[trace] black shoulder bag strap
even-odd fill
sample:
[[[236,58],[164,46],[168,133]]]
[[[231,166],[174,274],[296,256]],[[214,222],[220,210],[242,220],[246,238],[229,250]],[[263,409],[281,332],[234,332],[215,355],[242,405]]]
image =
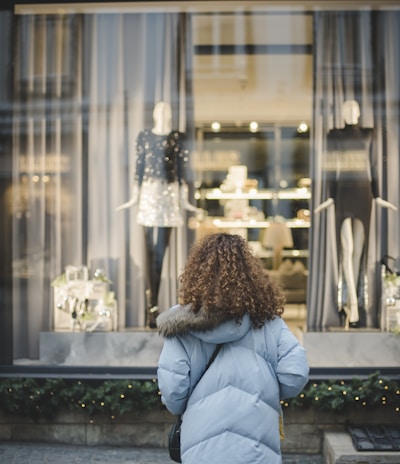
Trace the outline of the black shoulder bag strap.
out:
[[[173,425],[169,433],[168,440],[168,444],[169,454],[171,459],[176,462],[181,463],[180,436],[180,432],[182,420],[182,415],[179,415],[176,422]],[[223,344],[218,344],[215,349],[210,359],[207,364],[205,369],[197,381],[192,390],[193,391],[196,386],[207,370],[215,359]],[[189,397],[187,398],[185,409],[186,409],[187,404]]]
[[[192,391],[194,390],[199,382],[213,362],[217,356],[223,345],[224,344],[218,344],[215,349],[212,355],[207,364],[205,369],[199,378],[196,383],[193,387]]]
[[[217,356],[223,345],[224,344],[218,344],[215,349],[212,355],[207,364],[205,369],[199,378],[194,386],[193,385],[192,392],[194,390],[199,382],[206,372],[213,362]],[[186,406],[189,399],[189,396],[186,402]],[[181,417],[181,416],[182,415],[178,416]]]

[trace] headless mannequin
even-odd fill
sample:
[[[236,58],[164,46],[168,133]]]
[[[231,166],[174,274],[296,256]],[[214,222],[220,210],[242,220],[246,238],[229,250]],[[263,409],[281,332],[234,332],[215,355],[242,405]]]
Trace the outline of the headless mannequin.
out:
[[[337,246],[344,280],[347,288],[347,298],[346,302],[339,301],[339,311],[343,310],[345,314],[345,328],[360,326],[358,285],[361,269],[361,262],[363,255],[367,256],[369,233],[369,225],[373,198],[379,206],[397,209],[391,204],[377,196],[376,180],[372,175],[370,159],[370,152],[372,140],[372,129],[363,129],[358,126],[360,111],[358,103],[352,99],[343,103],[344,129],[334,129],[327,135],[328,149],[327,176],[328,182],[329,198],[315,209],[316,214],[331,205],[335,204]]]
[[[169,244],[172,228],[183,225],[182,209],[197,212],[201,211],[188,203],[188,189],[184,179],[185,166],[188,161],[189,152],[183,145],[184,134],[171,130],[172,114],[170,104],[160,101],[155,105],[153,113],[154,124],[153,128],[140,132],[137,141],[137,155],[135,181],[133,187],[133,192],[130,200],[117,208],[119,210],[138,204],[137,219],[138,223],[144,226],[146,253],[146,276],[147,280],[146,301],[146,326],[156,328],[156,318],[159,312],[158,299],[164,257]]]

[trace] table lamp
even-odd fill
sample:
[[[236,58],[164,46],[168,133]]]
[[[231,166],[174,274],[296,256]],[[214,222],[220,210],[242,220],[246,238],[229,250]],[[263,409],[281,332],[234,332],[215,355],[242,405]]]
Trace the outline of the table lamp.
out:
[[[285,222],[279,221],[275,222],[272,222],[265,232],[263,237],[262,244],[265,248],[272,248],[273,252],[273,270],[278,269],[280,264],[282,260],[282,251],[285,247],[289,248],[293,248],[293,239],[291,231],[288,227]]]

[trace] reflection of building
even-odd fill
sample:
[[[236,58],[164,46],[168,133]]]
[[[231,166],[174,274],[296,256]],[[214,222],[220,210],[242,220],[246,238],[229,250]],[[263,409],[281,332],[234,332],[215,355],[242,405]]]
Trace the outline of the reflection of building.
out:
[[[0,355],[5,363],[12,364],[14,357],[37,359],[40,333],[53,329],[51,281],[69,264],[87,263],[91,268],[106,267],[118,300],[120,331],[143,328],[136,314],[145,300],[143,293],[143,248],[130,215],[115,215],[115,207],[129,196],[134,166],[131,159],[137,134],[145,125],[153,107],[151,86],[157,78],[156,62],[139,54],[130,44],[147,41],[139,32],[145,30],[163,30],[164,13],[148,18],[132,4],[129,15],[122,11],[119,18],[103,15],[101,21],[86,10],[84,22],[67,7],[63,15],[58,15],[48,3],[48,9],[40,11],[32,4],[27,14],[22,5],[15,10],[0,10],[0,35],[7,54],[0,72],[0,186],[1,190],[0,251],[5,263],[1,268]],[[176,275],[193,238],[209,231],[224,230],[245,234],[269,270],[272,266],[270,249],[282,238],[282,257],[304,265],[302,290],[315,271],[325,278],[327,272],[321,266],[327,251],[322,242],[309,251],[309,237],[320,235],[319,222],[309,215],[313,202],[323,196],[324,182],[319,175],[319,168],[334,170],[338,162],[334,156],[327,157],[322,168],[316,147],[324,147],[323,135],[338,119],[328,95],[318,95],[313,66],[318,55],[329,55],[318,48],[322,42],[312,43],[323,20],[320,10],[299,11],[286,6],[277,14],[267,2],[258,5],[246,4],[246,12],[230,11],[226,4],[222,15],[213,1],[206,4],[208,11],[196,10],[196,2],[189,3],[194,13],[190,23],[194,55],[188,58],[187,65],[193,84],[193,95],[186,94],[191,109],[185,114],[192,138],[190,195],[205,212],[203,219],[188,215],[187,222],[192,226],[177,230],[163,270],[161,296],[164,309],[175,300]],[[246,165],[248,180],[255,181],[233,192],[224,191],[221,187],[231,165]],[[388,182],[382,190],[397,196],[397,150],[390,149],[391,156],[380,160]],[[277,217],[283,217],[293,241],[279,233],[271,242],[269,236]],[[394,238],[398,235],[398,221],[378,214],[378,219]],[[342,169],[359,168],[363,161],[356,151],[341,162]],[[357,80],[362,66],[347,62],[345,75]],[[323,294],[310,309],[320,308],[336,296]],[[393,95],[389,90],[378,95],[391,108]],[[338,71],[339,65],[320,65],[326,75]],[[326,328],[338,324],[317,315],[315,319]],[[316,141],[300,129],[300,122],[307,122]],[[313,120],[313,101],[328,107],[314,109],[322,117]],[[380,251],[390,247],[384,235],[379,241]],[[390,75],[385,81],[398,85],[398,75]],[[124,31],[124,43],[118,44],[116,31]],[[12,319],[14,326],[16,352],[12,353]],[[175,116],[185,104],[177,97]],[[385,24],[385,2],[380,3],[380,13]],[[304,187],[301,182],[311,177],[314,185]],[[14,41],[9,25],[10,21],[19,40]],[[131,63],[143,63],[139,74]],[[398,134],[399,127],[391,125],[389,133]],[[311,292],[328,285],[310,285]],[[209,127],[217,119],[220,123],[219,129]],[[375,70],[384,81],[382,66]],[[372,35],[382,43],[381,32]],[[145,45],[155,47],[155,38]],[[398,51],[399,44],[393,43],[394,54]],[[176,76],[172,68],[167,80]],[[149,55],[160,56],[159,48]],[[380,298],[378,285],[374,297]],[[389,244],[397,254],[397,245]],[[398,18],[396,9],[390,17]],[[386,118],[392,125],[396,118]],[[369,109],[370,101],[362,103]]]

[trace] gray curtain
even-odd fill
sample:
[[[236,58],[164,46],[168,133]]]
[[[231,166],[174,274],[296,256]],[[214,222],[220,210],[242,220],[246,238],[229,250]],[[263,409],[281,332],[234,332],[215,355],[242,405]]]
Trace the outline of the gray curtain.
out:
[[[314,16],[314,97],[311,165],[313,184],[313,210],[326,199],[326,180],[322,167],[324,154],[326,150],[326,136],[330,129],[344,127],[340,106],[346,100],[357,100],[361,108],[360,126],[374,128],[373,157],[380,197],[399,207],[400,192],[398,180],[399,172],[399,87],[400,77],[398,40],[400,15],[398,11],[370,11],[356,12],[317,12]],[[338,299],[339,272],[338,253],[335,243],[334,211],[332,207],[322,213],[313,214],[312,229],[310,240],[310,270],[307,326],[309,331],[321,331],[340,326]],[[380,277],[380,259],[388,253],[397,257],[399,253],[399,214],[380,208],[374,201],[372,209],[370,228],[369,253],[366,258],[366,280],[367,284],[366,327],[379,327],[380,296],[381,292]]]
[[[144,325],[144,258],[143,233],[132,212],[117,213],[115,208],[129,198],[135,170],[136,138],[140,130],[153,126],[152,113],[155,102],[162,99],[172,103],[174,127],[191,136],[193,132],[192,104],[190,79],[191,67],[191,41],[188,24],[191,18],[181,14],[130,13],[126,14],[48,15],[17,15],[15,51],[15,108],[13,120],[13,185],[9,192],[10,206],[13,216],[13,309],[15,358],[39,358],[39,332],[53,330],[54,301],[51,281],[64,272],[66,265],[88,265],[92,273],[102,267],[110,280],[118,301],[119,329]],[[161,297],[164,307],[170,306],[176,299],[176,277],[186,256],[186,227],[174,230],[162,277]]]
[[[29,15],[16,17],[15,66],[13,79],[14,89],[13,136],[13,184],[10,193],[10,210],[12,210],[13,295],[14,358],[37,358],[39,353],[39,333],[53,328],[53,295],[51,285],[52,280],[62,272],[64,264],[82,262],[82,218],[81,203],[82,129],[80,61],[75,56],[75,50],[80,48],[80,19],[76,16],[54,16]]]

